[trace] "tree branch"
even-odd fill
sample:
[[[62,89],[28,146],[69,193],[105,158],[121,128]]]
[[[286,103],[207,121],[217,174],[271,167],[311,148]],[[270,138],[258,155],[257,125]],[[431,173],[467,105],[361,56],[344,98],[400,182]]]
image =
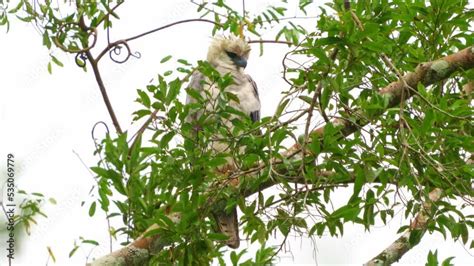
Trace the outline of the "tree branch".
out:
[[[110,101],[104,84],[99,70],[98,67],[98,61],[95,60],[89,50],[85,53],[87,57],[90,62],[92,68],[98,85],[105,104],[106,104],[107,109],[117,133],[121,134],[122,130],[119,123],[112,106]]]
[[[144,265],[148,261],[151,254],[158,252],[170,244],[165,241],[157,234],[151,236],[147,236],[154,233],[151,233],[160,227],[158,225],[154,224],[138,238],[135,241],[124,247],[90,263],[85,264],[88,266],[106,266],[113,265],[117,266],[122,265]],[[181,217],[179,213],[168,214],[167,216],[173,223],[177,223],[180,221]]]
[[[272,40],[249,40],[248,42],[249,44],[258,43],[267,43],[282,44],[293,45],[293,43],[291,42],[286,41]]]
[[[114,47],[118,45],[123,44],[128,42],[145,36],[156,32],[173,26],[185,23],[194,22],[203,22],[210,23],[218,26],[222,25],[220,24],[210,20],[204,19],[187,19],[185,20],[178,21],[156,28],[148,31],[128,38],[126,39],[116,41],[108,44],[107,47],[102,50],[97,57],[97,61],[101,61],[99,60],[109,51]]]

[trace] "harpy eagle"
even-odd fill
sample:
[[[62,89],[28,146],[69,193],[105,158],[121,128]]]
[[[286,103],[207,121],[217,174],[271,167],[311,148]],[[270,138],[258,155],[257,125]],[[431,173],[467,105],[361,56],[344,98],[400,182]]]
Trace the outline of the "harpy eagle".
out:
[[[235,109],[249,116],[253,122],[260,120],[260,102],[256,84],[250,76],[244,72],[250,52],[250,46],[245,40],[235,37],[218,37],[213,40],[209,48],[207,56],[207,60],[221,76],[229,74],[233,77],[233,83],[224,90],[237,96],[240,101],[229,101],[228,104]],[[228,236],[227,245],[232,248],[238,248],[240,243],[239,236],[237,213],[237,209],[235,208],[228,213],[222,210],[213,212],[219,231]],[[215,98],[219,96],[220,90],[217,86],[211,84],[203,74],[199,72],[195,72],[192,77],[189,86],[191,88],[200,91],[202,96],[209,98],[209,94],[213,99],[207,99],[206,110],[212,110]],[[221,142],[212,142],[209,147],[216,152],[223,152],[228,149],[228,145]],[[188,115],[188,121],[191,123],[197,119],[202,112],[198,112]],[[188,95],[186,102],[189,103],[195,102],[195,99]],[[225,123],[232,131],[232,123]],[[229,164],[234,164],[231,159]]]

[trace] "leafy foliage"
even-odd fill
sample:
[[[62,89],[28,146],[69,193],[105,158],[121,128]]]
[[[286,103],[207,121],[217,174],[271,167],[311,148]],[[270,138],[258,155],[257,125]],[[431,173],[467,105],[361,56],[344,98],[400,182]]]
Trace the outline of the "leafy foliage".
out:
[[[472,164],[466,163],[473,152],[472,96],[461,95],[461,87],[474,76],[473,70],[462,71],[455,77],[427,87],[421,84],[406,91],[399,106],[394,106],[389,95],[381,95],[378,91],[424,62],[431,61],[474,44],[472,24],[474,11],[468,9],[466,0],[400,1],[354,1],[348,10],[340,0],[321,7],[314,27],[305,27],[285,17],[288,5],[284,0],[260,12],[241,14],[223,0],[197,4],[197,13],[216,22],[212,34],[219,31],[242,36],[248,33],[259,38],[266,27],[277,25],[278,31],[274,38],[293,46],[283,60],[285,80],[288,84],[274,115],[254,124],[238,111],[228,106],[228,102],[240,100],[225,89],[234,81],[230,75],[221,76],[208,62],[200,61],[194,66],[182,59],[177,60],[181,65],[176,71],[186,76],[172,79],[171,71],[158,75],[156,82],[137,91],[137,102],[143,106],[133,114],[135,121],[151,121],[138,135],[110,134],[98,145],[99,164],[91,169],[97,174],[99,199],[89,207],[89,215],[95,215],[98,206],[112,217],[120,215],[124,226],[116,231],[135,239],[154,223],[160,227],[149,234],[159,234],[163,249],[153,255],[152,263],[208,264],[216,258],[223,265],[224,236],[215,232],[216,224],[210,217],[211,208],[227,209],[238,206],[243,214],[240,218],[243,232],[252,243],[257,241],[262,245],[254,260],[245,261],[240,265],[269,264],[279,251],[264,245],[272,234],[277,231],[286,238],[291,232],[320,236],[328,232],[333,236],[343,235],[345,223],[362,224],[368,231],[378,221],[385,223],[394,215],[394,207],[404,203],[406,218],[415,216],[429,199],[428,193],[436,188],[442,189],[444,198],[431,206],[427,230],[467,242],[474,222],[462,209],[472,206]],[[15,14],[20,20],[37,22],[44,27],[43,44],[50,49],[54,44],[68,53],[81,53],[93,48],[99,26],[109,28],[118,16],[111,7],[123,1],[79,1],[70,13],[61,13],[47,1],[34,10],[26,0],[15,7],[0,12],[0,24],[9,25],[9,14]],[[222,91],[213,103],[214,110],[206,110],[206,98],[185,84],[193,71],[202,72],[209,84],[217,85]],[[331,198],[338,187],[351,185],[352,193],[344,205],[332,207]],[[359,128],[350,138],[343,128],[327,119],[339,118]],[[217,170],[227,165],[231,157],[238,167],[225,175]],[[230,147],[225,153],[216,153],[210,148],[215,141]],[[183,90],[195,99],[195,103],[185,104],[177,98]],[[229,253],[232,264],[239,265],[244,251]],[[291,140],[298,143],[299,151],[289,156],[285,153]],[[309,13],[313,1],[299,1],[300,12]],[[418,243],[423,234],[413,231],[409,241],[412,246]],[[279,190],[270,194],[261,192],[270,185],[278,184]],[[191,124],[186,117],[198,111],[202,115]],[[182,215],[176,224],[166,215],[177,212]],[[429,253],[428,265],[437,265],[436,253]],[[324,135],[311,130],[324,122]],[[172,60],[172,56],[166,56],[156,64]],[[462,204],[455,204],[451,199],[466,199]],[[52,63],[63,65],[52,56]],[[229,184],[238,179],[238,186]],[[302,62],[295,65],[290,60]]]

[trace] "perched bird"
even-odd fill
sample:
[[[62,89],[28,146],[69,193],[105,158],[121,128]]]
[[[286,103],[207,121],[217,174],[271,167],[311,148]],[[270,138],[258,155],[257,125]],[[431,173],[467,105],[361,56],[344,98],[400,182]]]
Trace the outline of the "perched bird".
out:
[[[260,120],[260,102],[256,84],[250,76],[244,72],[250,52],[250,46],[245,40],[235,37],[218,37],[213,40],[209,48],[207,56],[207,60],[213,67],[222,76],[229,74],[233,77],[233,83],[224,89],[226,91],[236,95],[239,101],[229,101],[228,105],[241,112],[249,116],[253,122]],[[240,243],[239,237],[237,209],[235,208],[229,212],[222,210],[212,212],[220,232],[228,236],[227,245],[232,248],[238,248]],[[203,74],[199,72],[195,72],[192,77],[189,86],[191,88],[199,91],[202,96],[207,98],[206,110],[211,110],[216,106],[212,104],[221,92],[217,85],[212,85]],[[224,152],[229,148],[228,145],[222,142],[217,141],[210,144],[213,151],[218,152]],[[192,123],[202,115],[202,110],[188,115],[188,121]],[[197,101],[188,95],[186,102],[191,103]],[[228,120],[225,124],[229,129],[232,129],[232,123]],[[233,160],[229,160],[229,164],[233,164]]]

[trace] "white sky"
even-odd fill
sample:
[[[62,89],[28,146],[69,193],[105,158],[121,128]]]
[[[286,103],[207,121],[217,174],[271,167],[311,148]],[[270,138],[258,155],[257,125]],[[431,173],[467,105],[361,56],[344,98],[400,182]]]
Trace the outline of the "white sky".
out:
[[[6,153],[12,153],[16,156],[17,171],[16,180],[18,188],[31,192],[40,192],[57,200],[57,205],[45,204],[43,208],[49,219],[37,217],[38,225],[33,226],[31,235],[27,237],[22,230],[17,232],[16,255],[13,265],[45,265],[48,257],[46,246],[51,247],[57,259],[56,265],[84,265],[91,248],[84,246],[70,259],[68,255],[78,237],[97,240],[101,245],[92,251],[91,257],[100,257],[108,252],[107,224],[103,213],[98,212],[92,219],[87,214],[92,197],[88,193],[95,183],[91,175],[75,154],[75,151],[87,166],[94,166],[99,158],[93,156],[94,145],[90,136],[92,125],[98,121],[105,121],[112,130],[112,125],[91,71],[85,73],[74,65],[73,56],[66,56],[56,48],[54,54],[65,64],[65,68],[54,67],[52,76],[47,73],[48,51],[41,44],[42,38],[31,25],[13,22],[9,34],[0,28],[0,122],[0,160],[6,160]],[[159,64],[159,60],[170,53],[174,59],[183,58],[193,63],[205,57],[212,27],[204,23],[192,23],[174,27],[130,43],[132,50],[141,52],[141,59],[130,59],[126,64],[118,65],[105,58],[101,62],[101,68],[110,98],[123,129],[135,132],[137,125],[131,125],[131,113],[136,110],[136,89],[143,88],[156,74],[175,68],[174,64]],[[279,265],[299,264],[322,265],[360,265],[377,254],[399,236],[395,233],[401,225],[407,225],[399,211],[388,226],[375,226],[370,233],[364,232],[363,227],[346,225],[344,238],[325,237],[311,240],[299,237],[290,237],[286,249],[290,251],[281,253]],[[121,18],[114,26],[112,40],[123,38],[182,19],[196,18],[195,7],[186,0],[170,1],[152,1],[136,0],[127,2],[117,11]],[[281,58],[288,49],[285,45],[267,44],[265,48],[265,54],[259,58],[257,45],[247,68],[259,85],[263,116],[272,115],[279,99],[279,93],[288,87],[281,79]],[[438,249],[439,259],[456,255],[455,265],[467,265],[474,260],[459,241],[445,240],[438,234],[425,236],[420,244],[403,257],[399,265],[424,265],[428,251]],[[3,228],[0,232],[0,265],[5,265],[5,248],[6,232]],[[247,1],[247,10],[258,10],[275,1]],[[343,201],[353,191],[349,188],[338,191],[336,201]],[[5,179],[5,162],[0,165],[0,181]],[[275,31],[269,30],[266,37],[270,40]],[[268,245],[280,243],[273,239]],[[81,201],[86,201],[85,207],[80,207]],[[312,21],[306,21],[306,25],[312,25]],[[120,247],[117,241],[113,249]],[[106,37],[101,31],[99,38]],[[245,240],[240,246],[247,247]],[[0,223],[6,219],[1,215]],[[102,41],[97,47],[104,47]]]

